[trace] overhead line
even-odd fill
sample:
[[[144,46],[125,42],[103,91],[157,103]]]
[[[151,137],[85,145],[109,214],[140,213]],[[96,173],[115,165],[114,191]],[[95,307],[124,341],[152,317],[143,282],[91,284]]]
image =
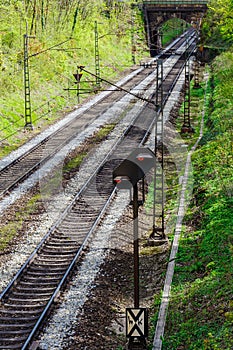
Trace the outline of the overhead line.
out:
[[[54,48],[58,46],[60,46],[65,43],[71,40],[72,38],[71,36],[70,38],[58,44],[56,44],[46,49],[36,53],[29,56],[27,57],[29,58],[34,57],[40,54],[53,49]]]
[[[107,83],[113,86],[118,89],[118,90],[123,91],[141,100],[145,102],[147,102],[156,106],[156,105],[155,101],[142,97],[117,85],[105,79],[100,77],[99,79],[102,81]],[[83,68],[85,67],[82,66],[78,66],[78,67],[80,70],[85,72],[95,77],[96,77],[96,74],[93,73]]]

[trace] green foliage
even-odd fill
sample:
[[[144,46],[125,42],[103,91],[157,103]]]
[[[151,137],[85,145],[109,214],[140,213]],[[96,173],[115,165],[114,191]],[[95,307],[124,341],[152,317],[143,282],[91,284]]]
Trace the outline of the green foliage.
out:
[[[12,242],[16,239],[20,232],[23,228],[24,223],[30,216],[30,215],[38,210],[40,203],[40,195],[34,195],[26,204],[22,205],[16,210],[14,214],[14,218],[11,217],[7,223],[0,225],[0,252],[2,252],[8,248]]]
[[[193,158],[194,180],[194,196],[192,204],[185,218],[186,228],[180,242],[172,291],[172,296],[169,309],[166,328],[163,343],[163,350],[185,349],[200,350],[229,350],[233,348],[233,258],[233,235],[232,231],[233,223],[232,213],[233,209],[233,185],[232,113],[233,97],[231,91],[227,91],[230,87],[233,72],[232,59],[232,53],[228,52],[221,55],[213,63],[213,107],[207,111],[211,114],[206,115],[205,141],[195,153]]]
[[[233,4],[231,0],[212,0],[209,5],[210,9],[212,9],[214,13],[217,17],[217,20],[220,27],[220,32],[223,36],[226,39],[232,41],[233,39],[233,18],[232,16]]]
[[[77,72],[77,65],[84,65],[90,72],[95,72],[95,39],[94,22],[98,19],[99,48],[101,76],[115,81],[122,71],[132,65],[132,52],[131,1],[120,2],[116,1],[107,2],[103,0],[88,1],[84,0],[72,1],[45,1],[41,0],[23,1],[0,1],[1,20],[0,25],[0,42],[1,46],[0,53],[0,114],[1,118],[0,133],[0,141],[9,135],[18,134],[18,130],[22,130],[25,124],[24,115],[24,94],[23,65],[24,59],[23,36],[28,28],[29,40],[29,63],[32,115],[32,121],[35,128],[31,135],[39,132],[41,127],[52,122],[73,108],[78,102],[75,90],[68,92],[68,88],[76,89],[73,74]],[[138,9],[134,7],[134,36],[136,61],[140,61],[146,50],[145,36],[143,28],[141,15]],[[93,91],[95,84],[93,77],[85,73],[81,82],[81,88],[87,88]],[[3,153],[9,152],[9,143],[11,148],[18,145],[17,138],[5,141]],[[110,15],[108,17],[105,12],[107,6]],[[81,99],[87,95],[81,95]]]
[[[232,0],[212,0],[208,2],[209,11],[208,10],[202,29],[202,38],[205,43],[210,44],[216,47],[229,47],[233,42],[233,18],[232,14],[233,6]]]
[[[162,38],[162,46],[164,46],[166,45],[183,33],[186,29],[187,24],[183,21],[174,17],[163,24],[160,29],[160,33]]]

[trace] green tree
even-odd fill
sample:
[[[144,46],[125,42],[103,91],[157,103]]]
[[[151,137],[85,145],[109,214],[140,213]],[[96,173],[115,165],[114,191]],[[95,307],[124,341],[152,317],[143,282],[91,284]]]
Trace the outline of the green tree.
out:
[[[228,41],[228,45],[233,43],[233,0],[211,0],[208,5],[209,9],[203,27],[204,32],[203,33],[203,38],[205,35],[207,39],[213,42],[219,41]]]

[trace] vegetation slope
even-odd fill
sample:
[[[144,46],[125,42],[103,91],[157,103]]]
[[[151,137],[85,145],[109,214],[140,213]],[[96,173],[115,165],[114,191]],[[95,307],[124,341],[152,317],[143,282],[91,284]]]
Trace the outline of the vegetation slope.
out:
[[[232,0],[214,0],[209,5],[210,9],[204,22],[204,36],[206,46],[217,48],[220,53],[210,65],[210,78],[207,91],[207,107],[205,115],[205,123],[204,134],[192,160],[194,172],[194,188],[193,199],[186,216],[179,248],[166,327],[163,343],[163,350],[187,349],[198,350],[229,350],[233,348],[233,207],[233,87],[233,61]],[[156,306],[160,298],[156,298]]]
[[[32,122],[34,128],[34,133],[39,131],[39,127],[62,116],[78,104],[77,87],[73,74],[77,74],[77,65],[85,66],[88,71],[95,73],[95,41],[98,35],[98,42],[101,77],[113,80],[124,70],[132,66],[135,60],[138,64],[140,59],[149,54],[146,45],[142,17],[136,7],[131,8],[131,1],[123,1],[125,2],[100,0],[89,1],[83,0],[71,1],[39,0],[0,0],[0,11],[1,15],[0,28],[0,80],[0,124],[1,156],[22,142],[28,135],[18,133],[25,126],[24,106],[24,36],[27,32],[28,38],[29,72],[31,96]],[[80,88],[94,91],[96,82],[95,77],[85,73],[81,79]],[[16,136],[8,140],[11,134]],[[81,95],[81,100],[88,95]],[[30,135],[34,134],[30,130]]]

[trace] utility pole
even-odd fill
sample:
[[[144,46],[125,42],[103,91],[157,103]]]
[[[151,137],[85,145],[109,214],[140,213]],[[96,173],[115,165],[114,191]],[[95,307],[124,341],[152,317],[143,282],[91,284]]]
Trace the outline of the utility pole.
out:
[[[133,229],[134,251],[134,308],[126,308],[126,335],[129,340],[127,346],[127,350],[147,350],[148,322],[148,313],[146,308],[140,308],[139,287],[139,249],[138,214],[139,205],[141,204],[138,199],[138,182],[144,179],[145,175],[152,169],[155,163],[155,155],[149,148],[137,148],[128,157],[128,158],[122,161],[118,167],[113,170],[113,182],[119,190],[122,189],[127,189],[131,190],[133,187]]]
[[[193,127],[191,125],[190,114],[191,94],[190,85],[191,81],[190,72],[190,61],[189,42],[187,38],[186,46],[186,50],[185,67],[185,89],[184,108],[184,115],[183,124],[181,129],[181,133],[193,133],[194,131]]]
[[[31,105],[30,88],[30,84],[29,65],[28,48],[28,44],[29,38],[35,38],[31,36],[28,36],[28,34],[24,34],[24,81],[25,101],[25,128],[32,129],[33,129],[31,111]]]
[[[201,87],[200,82],[200,65],[197,58],[197,54],[195,55],[194,66],[194,83],[193,88],[195,89],[199,89]]]
[[[165,233],[164,210],[164,129],[163,106],[163,62],[160,58],[157,62],[157,68],[156,91],[156,105],[155,128],[155,147],[154,152],[155,156],[154,179],[154,188],[153,211],[153,230],[150,238],[155,238],[156,235],[160,236],[160,238],[165,239]],[[161,160],[159,163],[158,157],[159,141],[161,145]]]
[[[97,88],[100,88],[100,65],[99,48],[99,39],[98,28],[98,24],[96,20],[95,23],[95,66],[96,84]]]
[[[134,31],[135,33],[135,17],[134,12],[135,4],[132,4],[131,7],[131,37],[132,53],[132,60],[133,64],[136,64],[136,56],[135,58],[136,50],[136,45]]]
[[[183,124],[181,129],[181,133],[193,133],[194,131],[193,127],[191,126],[190,113],[191,96],[190,85],[190,79],[191,81],[190,74],[190,65],[189,56],[186,60],[185,67],[185,90],[184,109],[184,115]]]

